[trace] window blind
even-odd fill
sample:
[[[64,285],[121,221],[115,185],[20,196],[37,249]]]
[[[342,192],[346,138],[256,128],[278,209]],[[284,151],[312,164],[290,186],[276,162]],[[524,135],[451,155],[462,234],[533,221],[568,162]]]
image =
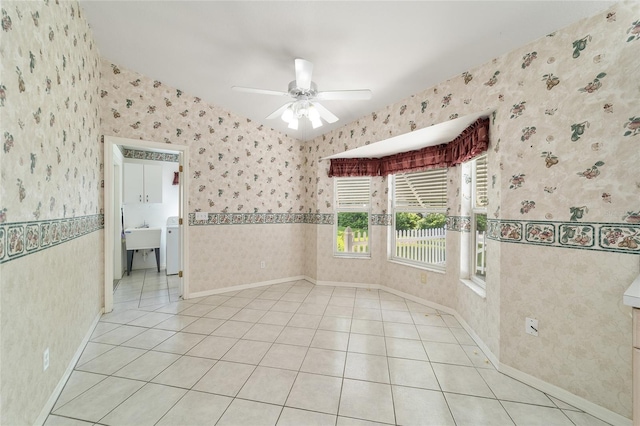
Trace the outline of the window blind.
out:
[[[335,189],[336,199],[336,207],[341,208],[369,207],[371,195],[370,184],[370,178],[345,178],[343,179],[336,179],[336,185]]]
[[[423,208],[446,209],[447,205],[447,168],[431,169],[420,172],[395,175],[394,199],[395,207],[410,207]]]
[[[475,189],[474,187],[475,194],[474,198],[475,202],[475,207],[486,207],[488,204],[488,180],[487,159],[487,155],[479,156],[475,161]]]

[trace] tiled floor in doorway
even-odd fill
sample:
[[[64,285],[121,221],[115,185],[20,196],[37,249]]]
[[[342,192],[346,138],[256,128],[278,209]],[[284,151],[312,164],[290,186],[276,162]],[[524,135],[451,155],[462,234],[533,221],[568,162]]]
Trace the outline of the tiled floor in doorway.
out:
[[[121,279],[114,296],[116,309],[101,319],[45,425],[276,425],[369,425],[373,424],[428,425],[605,425],[600,420],[495,370],[455,317],[384,291],[337,287],[316,286],[304,280],[183,301],[177,300],[177,281],[149,269]]]
[[[114,311],[119,311],[129,309],[143,309],[147,311],[156,309],[171,302],[177,302],[179,300],[179,279],[177,275],[169,275],[168,277],[163,269],[159,272],[155,269],[133,270],[130,275],[124,275],[122,279],[118,281],[114,288]]]

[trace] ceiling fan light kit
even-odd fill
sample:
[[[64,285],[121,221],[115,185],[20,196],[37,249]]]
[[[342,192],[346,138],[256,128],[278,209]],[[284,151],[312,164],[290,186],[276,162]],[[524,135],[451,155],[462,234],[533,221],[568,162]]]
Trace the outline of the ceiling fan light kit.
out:
[[[308,119],[314,129],[323,126],[322,119],[331,124],[338,121],[338,117],[316,101],[321,100],[367,100],[371,98],[371,90],[350,90],[319,92],[316,83],[311,80],[313,64],[303,59],[295,59],[295,69],[296,79],[289,83],[287,92],[281,92],[269,90],[235,86],[231,89],[241,92],[283,96],[289,96],[295,100],[288,103],[279,108],[266,118],[271,119],[279,117],[288,124],[288,128],[294,130],[298,129],[299,120],[304,117]]]
[[[282,114],[281,119],[289,124],[289,128],[294,129],[298,129],[298,120],[303,117],[306,117],[311,123],[314,129],[322,126],[321,116],[320,113],[314,104],[306,100],[299,100],[289,104]]]

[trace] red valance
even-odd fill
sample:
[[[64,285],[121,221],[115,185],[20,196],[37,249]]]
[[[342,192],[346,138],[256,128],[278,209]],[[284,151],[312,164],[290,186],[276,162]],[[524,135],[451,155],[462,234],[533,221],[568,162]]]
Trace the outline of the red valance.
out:
[[[457,165],[473,158],[487,150],[489,142],[489,118],[480,118],[449,143],[427,147],[417,150],[392,155],[380,158],[361,158],[331,159],[329,177],[381,176],[435,168],[443,168]]]
[[[329,176],[348,176],[352,177],[363,176],[379,176],[380,159],[359,158],[340,158],[338,159],[331,159],[329,174]]]
[[[436,146],[426,147],[422,149],[393,155],[381,158],[380,167],[380,175],[384,176],[392,174],[436,168],[445,168],[448,166],[447,159],[447,148],[448,144],[442,144]]]

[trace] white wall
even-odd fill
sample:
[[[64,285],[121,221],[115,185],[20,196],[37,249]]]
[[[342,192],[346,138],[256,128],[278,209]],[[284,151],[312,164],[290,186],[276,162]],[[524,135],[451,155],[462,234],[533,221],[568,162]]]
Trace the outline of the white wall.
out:
[[[178,216],[179,204],[179,185],[172,185],[174,173],[178,171],[178,163],[172,162],[144,160],[131,159],[125,158],[124,163],[131,163],[157,165],[162,166],[162,181],[163,203],[137,204],[132,204],[124,205],[124,222],[125,228],[138,227],[146,222],[151,227],[158,227],[162,228],[161,246],[160,253],[160,264],[163,269],[166,265],[166,221],[169,216]],[[149,249],[146,261],[143,261],[142,251],[135,252],[134,256],[132,270],[138,269],[156,268],[155,254]],[[126,177],[123,178],[123,186],[127,186]]]

